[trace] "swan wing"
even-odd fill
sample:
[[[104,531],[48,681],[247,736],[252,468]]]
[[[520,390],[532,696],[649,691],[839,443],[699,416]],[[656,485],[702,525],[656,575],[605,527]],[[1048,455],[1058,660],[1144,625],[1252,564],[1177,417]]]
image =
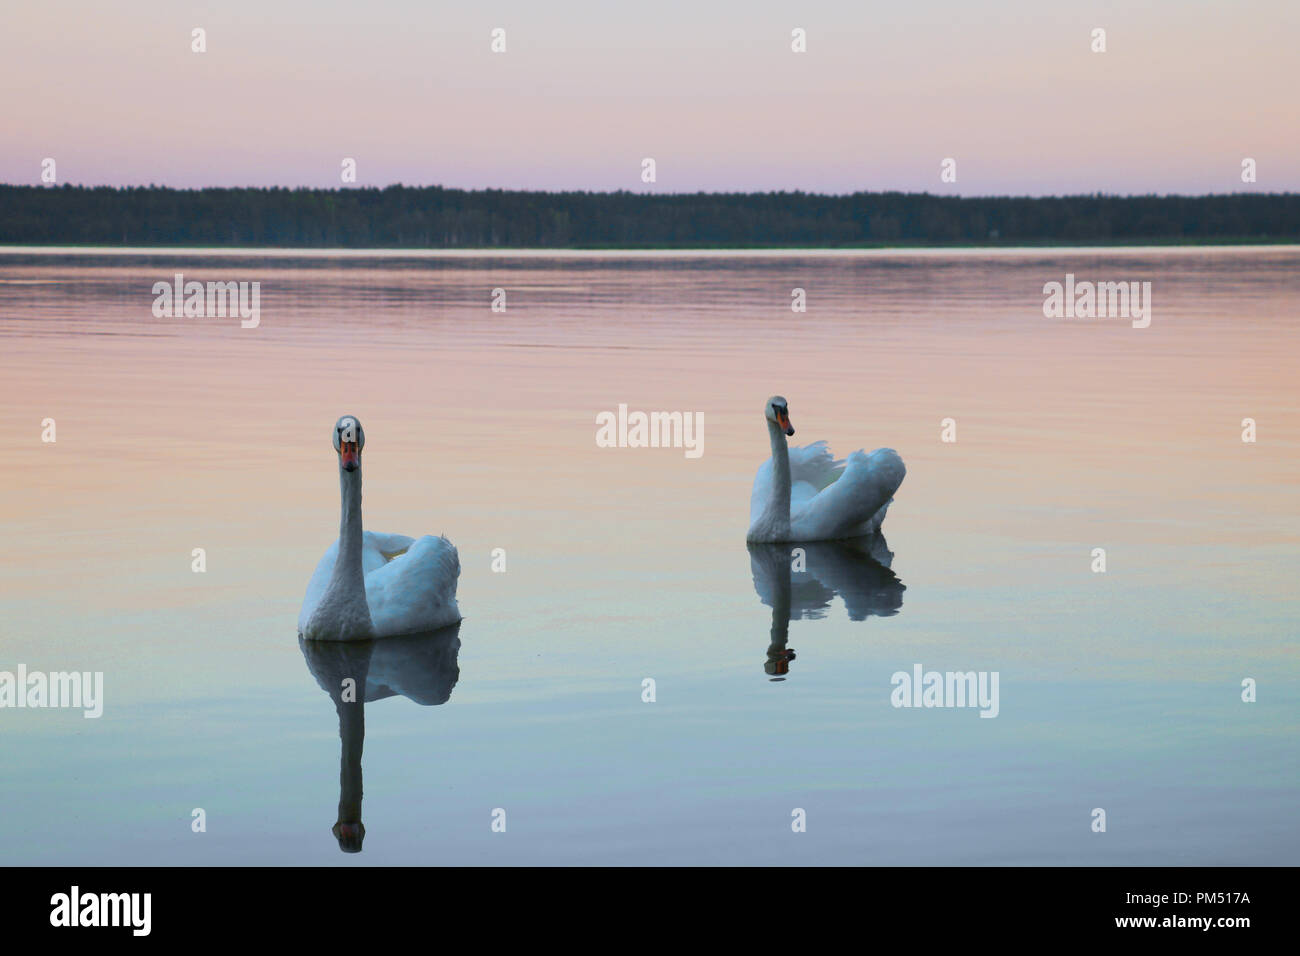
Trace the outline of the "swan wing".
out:
[[[381,533],[367,531],[363,532],[363,568],[366,573],[381,567],[390,560],[406,552],[414,542],[415,538],[405,535]]]
[[[298,621],[298,629],[300,634],[304,632],[312,614],[318,605],[328,586],[338,554],[338,542],[336,539],[328,548],[318,563],[309,581]]]
[[[410,544],[404,551],[365,576],[366,597],[376,635],[380,637],[434,630],[461,621],[456,596],[457,583],[460,570],[457,549],[444,537],[425,536],[418,539],[405,538]],[[405,536],[377,536],[376,538],[401,539]]]
[[[795,539],[822,540],[866,535],[878,530],[894,494],[902,483],[906,470],[900,456],[893,449],[880,448],[867,455],[860,450],[849,456],[840,474],[796,511],[792,502],[791,533]]]
[[[834,459],[825,441],[819,441],[807,446],[797,446],[789,449],[791,472],[791,513],[801,510],[823,489],[838,479],[845,467],[845,461]],[[751,494],[751,526],[761,516],[772,494],[773,470],[772,460],[770,456],[758,469]]]

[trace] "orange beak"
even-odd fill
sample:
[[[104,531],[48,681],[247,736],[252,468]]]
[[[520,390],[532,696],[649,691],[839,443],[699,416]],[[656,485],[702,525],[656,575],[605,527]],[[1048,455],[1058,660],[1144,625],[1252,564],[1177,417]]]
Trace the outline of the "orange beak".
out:
[[[354,471],[359,465],[359,451],[357,442],[342,442],[340,453],[342,467],[347,471]]]
[[[795,433],[791,423],[787,412],[783,411],[777,411],[777,420],[779,425],[785,432],[786,436],[793,436]]]

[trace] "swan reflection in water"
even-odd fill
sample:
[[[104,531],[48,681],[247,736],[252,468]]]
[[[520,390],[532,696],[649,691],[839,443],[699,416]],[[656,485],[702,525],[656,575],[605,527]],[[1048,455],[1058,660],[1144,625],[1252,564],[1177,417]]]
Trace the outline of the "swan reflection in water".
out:
[[[312,676],[333,701],[338,715],[341,746],[340,795],[337,820],[332,829],[342,852],[360,853],[366,830],[361,820],[362,786],[362,756],[365,728],[365,703],[401,695],[425,706],[447,703],[459,676],[458,660],[460,623],[439,630],[373,640],[345,642],[298,640]]]
[[[870,616],[893,616],[901,609],[905,587],[890,568],[893,558],[882,533],[863,538],[812,542],[748,543],[754,587],[763,604],[772,608],[770,641],[764,671],[775,681],[784,680],[796,655],[787,645],[790,620],[824,618],[836,594],[843,598],[850,620],[861,621]]]

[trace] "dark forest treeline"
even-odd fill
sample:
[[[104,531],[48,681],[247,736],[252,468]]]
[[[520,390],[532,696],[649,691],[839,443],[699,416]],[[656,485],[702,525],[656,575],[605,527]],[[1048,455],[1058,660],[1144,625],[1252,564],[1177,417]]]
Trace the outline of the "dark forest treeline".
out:
[[[675,247],[836,246],[904,244],[1269,241],[1300,241],[1300,193],[1196,196],[1104,196],[962,198],[910,193],[860,193],[838,196],[796,192],[662,195],[631,193],[472,191],[435,187],[313,189],[46,187],[0,185],[0,244],[187,245],[224,246],[461,248],[502,247]]]

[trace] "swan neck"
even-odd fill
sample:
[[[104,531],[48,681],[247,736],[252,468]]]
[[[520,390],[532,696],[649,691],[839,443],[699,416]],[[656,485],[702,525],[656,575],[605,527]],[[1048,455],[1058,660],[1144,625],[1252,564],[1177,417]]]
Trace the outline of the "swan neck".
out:
[[[781,427],[768,419],[768,426],[773,467],[772,498],[769,506],[772,514],[781,519],[788,525],[790,513],[791,473],[787,439]]]
[[[361,503],[361,468],[349,472],[340,469],[341,503],[341,514],[338,557],[335,570],[335,579],[347,576],[354,579],[358,587],[364,587],[364,575],[362,570],[363,530]]]

